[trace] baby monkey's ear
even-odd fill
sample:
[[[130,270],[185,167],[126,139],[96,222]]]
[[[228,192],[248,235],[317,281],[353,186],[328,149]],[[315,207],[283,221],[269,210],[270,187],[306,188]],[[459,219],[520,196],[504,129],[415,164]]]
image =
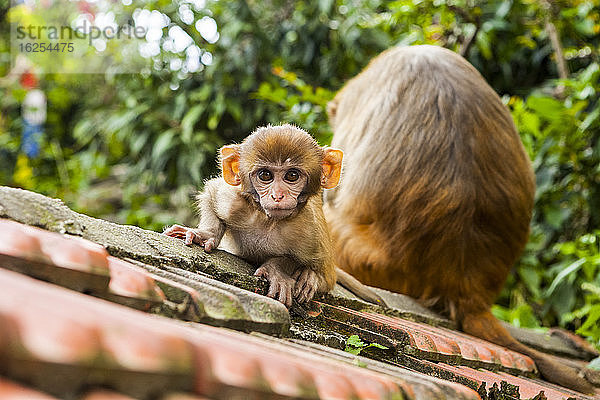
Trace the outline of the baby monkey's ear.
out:
[[[226,182],[231,185],[236,186],[240,185],[241,181],[239,168],[240,160],[239,145],[227,145],[220,149],[221,166],[222,172],[223,177]]]
[[[335,187],[339,182],[341,174],[342,161],[343,157],[343,153],[341,150],[329,148],[324,149],[324,158],[322,164],[321,186],[326,189],[330,189]]]

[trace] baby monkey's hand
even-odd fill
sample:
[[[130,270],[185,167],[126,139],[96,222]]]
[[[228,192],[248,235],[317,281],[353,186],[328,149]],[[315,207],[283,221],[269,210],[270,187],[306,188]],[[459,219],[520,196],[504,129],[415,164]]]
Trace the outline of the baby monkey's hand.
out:
[[[257,269],[254,275],[265,278],[269,283],[269,289],[267,296],[277,300],[284,304],[288,309],[292,304],[292,291],[294,287],[295,280],[287,274],[282,266],[282,260],[274,257],[266,262]]]
[[[312,269],[308,268],[298,268],[292,276],[295,281],[296,281],[293,294],[299,303],[305,303],[309,301],[313,298],[315,294],[318,290],[320,282],[319,277]]]
[[[164,230],[163,234],[172,237],[183,239],[185,244],[189,246],[193,243],[201,245],[206,252],[210,252],[219,245],[218,244],[215,234],[209,232],[178,225],[174,225]]]

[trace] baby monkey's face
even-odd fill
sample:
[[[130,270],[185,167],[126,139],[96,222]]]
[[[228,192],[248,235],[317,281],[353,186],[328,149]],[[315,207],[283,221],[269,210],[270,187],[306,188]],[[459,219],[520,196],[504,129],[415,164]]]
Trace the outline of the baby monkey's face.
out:
[[[250,176],[251,183],[258,194],[261,207],[270,218],[279,219],[283,219],[294,215],[298,212],[299,198],[307,185],[308,179],[307,173],[301,169],[286,162],[281,165],[266,165],[260,166],[253,170]]]

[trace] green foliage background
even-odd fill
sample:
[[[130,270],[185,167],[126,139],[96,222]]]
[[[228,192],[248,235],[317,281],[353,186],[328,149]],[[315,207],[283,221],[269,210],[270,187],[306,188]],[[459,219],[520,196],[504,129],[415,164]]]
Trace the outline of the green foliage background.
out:
[[[311,131],[325,145],[332,135],[324,112],[327,100],[374,56],[390,46],[428,43],[443,46],[463,54],[485,77],[510,108],[537,175],[536,205],[528,246],[494,309],[497,316],[525,327],[559,325],[574,329],[600,344],[600,127],[599,78],[600,12],[597,0],[512,0],[402,0],[387,2],[376,0],[267,1],[243,0],[196,2],[185,0],[147,0],[126,6],[115,2],[113,12],[125,21],[138,9],[157,10],[170,18],[163,39],[171,27],[180,26],[203,51],[211,53],[213,61],[195,73],[170,68],[171,60],[185,58],[185,52],[163,51],[151,59],[151,72],[134,75],[43,75],[40,84],[48,99],[48,117],[42,155],[30,160],[20,153],[21,118],[20,106],[26,91],[16,79],[0,78],[0,184],[18,186],[64,199],[73,209],[104,218],[154,229],[176,221],[193,225],[189,196],[214,172],[216,147],[242,138],[260,124],[294,122]],[[8,0],[0,0],[0,77],[9,74]],[[209,16],[217,22],[220,39],[210,44],[181,15],[183,9],[194,11],[194,21]],[[567,70],[560,75],[558,49],[563,52]],[[556,30],[558,41],[554,43],[549,33]]]

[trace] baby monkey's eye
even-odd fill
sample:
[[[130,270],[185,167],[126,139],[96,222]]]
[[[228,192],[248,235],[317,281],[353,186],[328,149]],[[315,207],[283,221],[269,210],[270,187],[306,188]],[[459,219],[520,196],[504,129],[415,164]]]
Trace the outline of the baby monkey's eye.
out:
[[[273,179],[273,175],[272,172],[266,169],[262,169],[258,171],[257,175],[260,180],[266,182],[270,181]]]
[[[285,180],[290,182],[294,182],[298,180],[300,176],[299,171],[295,170],[296,169],[292,169],[288,171],[287,172],[284,177]]]

